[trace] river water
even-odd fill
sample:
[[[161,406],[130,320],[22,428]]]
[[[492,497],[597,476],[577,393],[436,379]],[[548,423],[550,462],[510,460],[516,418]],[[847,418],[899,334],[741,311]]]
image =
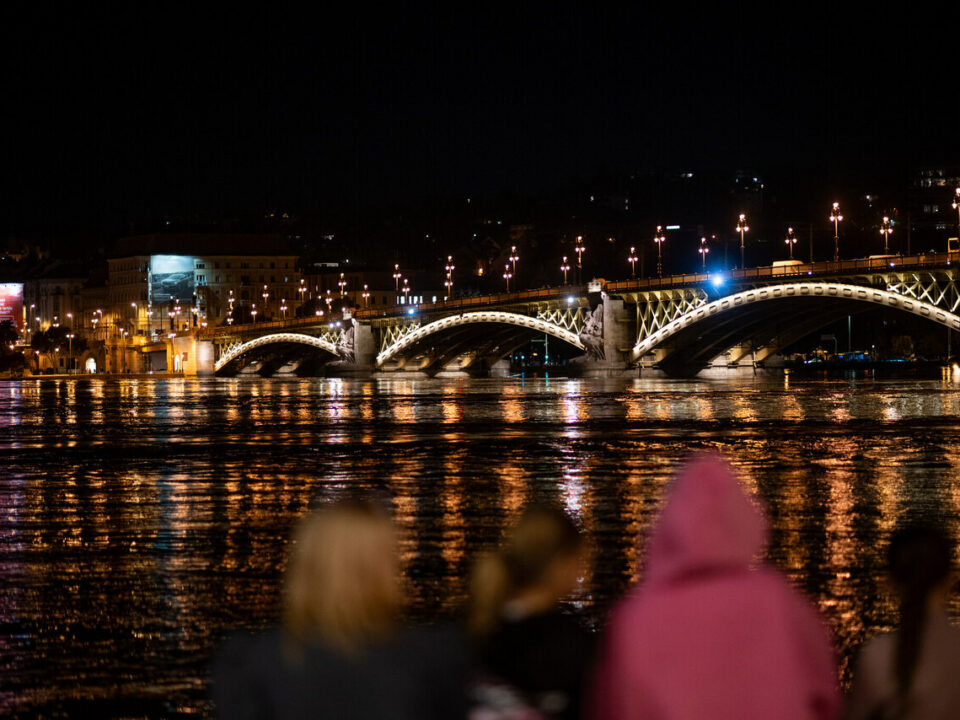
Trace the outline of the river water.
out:
[[[913,516],[940,516],[960,544],[960,386],[940,381],[700,381],[521,379],[241,380],[236,379],[44,379],[0,384],[0,714],[131,718],[209,716],[207,665],[211,651],[229,628],[264,626],[276,620],[279,585],[291,523],[316,503],[356,490],[372,490],[392,499],[402,532],[405,569],[413,590],[413,614],[423,618],[451,612],[463,599],[470,562],[530,500],[560,501],[584,526],[594,560],[571,604],[597,624],[608,605],[642,573],[642,542],[673,471],[695,447],[720,447],[768,505],[773,533],[769,557],[818,603],[832,625],[845,678],[855,649],[865,637],[895,621],[878,551],[897,522]]]

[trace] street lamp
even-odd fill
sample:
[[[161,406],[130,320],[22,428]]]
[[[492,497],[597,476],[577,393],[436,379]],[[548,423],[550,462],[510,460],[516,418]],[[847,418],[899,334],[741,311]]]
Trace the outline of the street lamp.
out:
[[[252,318],[252,321],[255,325],[257,312],[255,303],[251,303],[251,309],[250,313]]]
[[[834,262],[839,261],[839,245],[838,234],[839,222],[843,220],[843,216],[840,212],[839,203],[834,201],[832,205],[831,215],[829,216],[829,220],[834,223],[835,229],[835,245]]]
[[[960,238],[960,187],[957,187],[955,190],[954,200],[952,204],[953,209],[957,210],[958,216],[958,221],[957,225],[958,229],[958,238]]]
[[[285,321],[285,314],[287,310],[287,305],[285,299],[281,300],[280,310],[282,314],[282,317]]]
[[[331,290],[327,288],[326,292],[325,301],[327,305],[327,309],[328,313],[331,310],[332,300]]]
[[[788,247],[789,251],[789,259],[793,261],[793,250],[794,246],[797,242],[797,238],[795,236],[794,229],[788,226],[787,235],[785,239],[785,243]]]
[[[705,271],[707,254],[709,253],[709,249],[707,245],[707,241],[706,237],[701,237],[700,245],[697,252],[701,255],[702,261],[702,268],[705,273]]]
[[[736,229],[740,234],[741,241],[740,245],[741,255],[741,269],[745,269],[745,232],[749,231],[749,228],[746,223],[746,217],[745,213],[740,213],[738,217],[738,221]]]
[[[631,265],[631,277],[634,278],[636,277],[635,272],[635,265],[638,259],[634,245],[630,247],[630,252],[628,257],[628,261]]]
[[[301,278],[300,281],[300,285],[298,289],[298,292],[300,296],[300,304],[302,309],[304,302],[304,295],[306,291],[305,279]],[[231,297],[232,295],[232,289],[231,292]]]
[[[341,271],[340,276],[338,283],[339,288],[340,286],[341,297],[345,297],[345,288],[347,284],[344,273]]]
[[[576,240],[575,252],[577,253],[577,275],[578,283],[582,283],[582,254],[585,250],[582,236],[577,235]]]
[[[370,294],[368,290],[368,285],[364,283],[363,290],[361,296],[363,299],[364,307],[367,307]]]
[[[452,256],[448,254],[447,263],[445,267],[446,276],[444,285],[445,285],[447,296],[452,297],[453,279],[453,273],[455,269]]]
[[[509,293],[510,291],[510,280],[513,276],[511,272],[511,267],[508,262],[505,266],[505,271],[503,277],[506,282],[506,292]]]
[[[657,272],[659,277],[662,277],[663,272],[662,265],[662,245],[666,238],[663,232],[662,226],[658,225],[656,229],[656,233],[654,240],[657,246]]]
[[[395,271],[393,275],[394,281],[395,279],[395,284],[396,294],[399,295],[399,282],[402,276],[402,275],[399,271],[399,265],[395,263]]]
[[[889,237],[893,230],[893,222],[886,216],[884,216],[882,222],[880,230],[880,234],[884,236],[884,253],[889,255]]]
[[[516,273],[516,264],[519,259],[519,256],[517,252],[516,246],[511,246],[511,254],[509,260],[512,265],[512,269],[511,271],[514,276]]]
[[[563,274],[563,279],[564,285],[567,285],[567,274],[570,269],[570,265],[568,264],[568,260],[567,256],[563,256],[562,261],[560,268]]]
[[[408,304],[408,298],[410,290],[409,286],[409,282],[408,278],[404,278],[403,282],[404,304]]]
[[[68,342],[68,357],[69,363],[72,367],[72,339],[76,336],[71,332],[66,335]],[[73,369],[71,367],[67,369]]]

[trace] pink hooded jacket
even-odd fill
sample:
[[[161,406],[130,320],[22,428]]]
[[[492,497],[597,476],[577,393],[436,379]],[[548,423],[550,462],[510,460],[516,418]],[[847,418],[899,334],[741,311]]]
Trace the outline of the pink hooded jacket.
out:
[[[601,651],[590,711],[594,720],[654,719],[787,720],[828,719],[837,716],[839,697],[835,660],[828,632],[814,609],[794,591],[778,572],[768,567],[752,568],[753,558],[765,548],[767,529],[762,513],[747,496],[725,462],[711,453],[697,455],[679,474],[649,540],[645,581],[613,610]]]

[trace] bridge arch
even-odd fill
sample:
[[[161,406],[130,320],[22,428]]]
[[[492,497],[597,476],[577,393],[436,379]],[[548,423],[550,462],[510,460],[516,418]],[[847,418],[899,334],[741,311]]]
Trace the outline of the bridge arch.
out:
[[[235,360],[252,350],[271,344],[300,344],[313,347],[327,352],[334,356],[339,357],[338,351],[335,345],[328,340],[300,333],[274,333],[259,337],[232,347],[217,360],[214,365],[214,371],[218,372]]]
[[[796,326],[806,335],[848,313],[851,308],[867,309],[870,305],[900,310],[960,331],[960,316],[915,298],[871,287],[825,282],[801,282],[755,288],[723,297],[695,308],[635,344],[627,359],[633,365],[644,356],[665,346],[669,339],[674,345],[687,347],[688,352],[684,353],[688,370],[695,370],[698,361],[702,368],[714,357],[770,325],[771,319],[782,319],[782,315],[771,310],[774,303],[799,309],[810,305],[821,312],[795,318]],[[792,335],[794,340],[802,338],[799,330]]]
[[[504,326],[517,330],[503,339],[496,351],[501,358],[510,352],[525,341],[527,336],[538,334],[547,334],[565,342],[584,352],[586,347],[576,333],[541,319],[515,313],[495,311],[479,311],[451,315],[429,323],[408,332],[378,354],[376,362],[378,368],[389,362],[421,349],[433,341],[442,341],[442,336],[473,327],[479,329],[485,326]],[[470,342],[455,346],[451,343],[445,359],[452,360],[470,346]],[[457,348],[464,348],[462,352],[457,352]]]

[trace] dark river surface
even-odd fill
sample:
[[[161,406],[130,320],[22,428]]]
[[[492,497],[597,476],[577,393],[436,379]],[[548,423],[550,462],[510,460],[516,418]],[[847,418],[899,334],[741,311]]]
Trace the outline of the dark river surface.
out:
[[[894,612],[884,583],[880,550],[896,522],[915,515],[939,516],[960,541],[960,387],[941,381],[697,381],[528,379],[420,380],[378,378],[358,380],[101,379],[0,381],[0,715],[55,717],[208,717],[208,664],[211,651],[229,628],[266,626],[277,618],[278,589],[291,523],[318,502],[358,489],[373,489],[391,497],[402,532],[405,568],[414,590],[413,613],[421,619],[450,612],[463,600],[470,562],[530,500],[558,501],[580,520],[589,538],[594,560],[571,604],[597,624],[610,603],[642,573],[642,542],[673,471],[695,447],[720,447],[768,505],[772,527],[771,559],[814,599],[831,622],[846,678],[854,650],[866,636],[893,623]]]

